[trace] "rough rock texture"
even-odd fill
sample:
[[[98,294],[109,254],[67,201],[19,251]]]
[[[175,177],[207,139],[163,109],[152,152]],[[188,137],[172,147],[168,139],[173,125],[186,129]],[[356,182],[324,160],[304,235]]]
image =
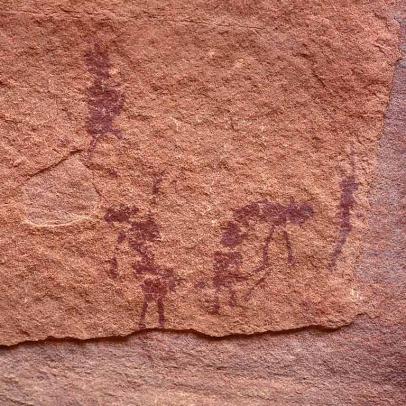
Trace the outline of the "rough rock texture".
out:
[[[406,346],[405,299],[406,295],[405,250],[406,243],[404,198],[405,194],[406,159],[404,154],[406,125],[406,60],[402,59],[397,68],[392,95],[383,136],[380,142],[378,167],[372,198],[364,251],[356,276],[359,285],[372,292],[368,299],[373,312],[357,318],[351,325],[330,332],[312,328],[288,332],[256,334],[249,336],[234,336],[216,339],[185,332],[141,332],[124,339],[105,339],[86,341],[49,340],[39,343],[26,343],[2,349],[0,353],[0,404],[5,405],[70,405],[219,405],[304,405],[337,406],[404,405],[406,401]],[[403,18],[403,48],[406,52],[406,12]]]
[[[86,338],[125,334],[144,328],[190,329],[216,336],[313,326],[336,327],[350,323],[354,316],[365,311],[362,298],[369,292],[360,291],[353,277],[362,249],[362,240],[377,149],[398,51],[398,34],[391,1],[369,1],[176,1],[166,6],[160,1],[131,2],[3,1],[0,12],[1,160],[0,246],[2,254],[0,276],[0,344],[56,337]]]
[[[367,221],[368,229],[364,236],[364,251],[354,275],[362,301],[369,303],[366,314],[357,318],[351,325],[332,331],[308,328],[287,332],[258,334],[215,339],[184,332],[142,332],[125,339],[105,339],[87,342],[60,340],[49,340],[39,343],[27,343],[0,350],[0,404],[6,405],[278,405],[402,405],[406,403],[405,389],[406,384],[405,307],[406,288],[405,265],[405,190],[406,162],[405,158],[406,108],[406,60],[402,59],[397,67],[383,135],[379,143],[378,163]],[[49,205],[49,213],[30,205],[33,191],[41,184],[35,177],[24,183],[27,191],[24,196],[28,221],[59,224],[66,214]],[[79,216],[87,216],[97,202],[89,185],[89,201],[69,200],[69,221],[76,221]],[[82,167],[74,153],[73,165],[67,166],[78,175],[81,185],[88,185],[87,170]],[[406,52],[406,11],[396,13],[402,27],[402,48]],[[47,173],[48,183],[56,182],[55,167]],[[44,194],[40,195],[43,208],[48,204]],[[4,187],[12,180],[4,178]]]

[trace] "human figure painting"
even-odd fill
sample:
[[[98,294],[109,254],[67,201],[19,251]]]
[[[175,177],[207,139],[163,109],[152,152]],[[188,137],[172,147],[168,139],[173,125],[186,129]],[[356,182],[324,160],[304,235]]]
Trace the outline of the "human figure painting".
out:
[[[124,105],[125,97],[118,84],[113,81],[110,71],[111,69],[111,64],[107,50],[97,43],[96,43],[93,48],[88,50],[85,55],[85,60],[88,71],[92,78],[92,84],[88,87],[87,92],[86,99],[88,107],[88,116],[86,120],[86,130],[91,139],[89,147],[89,154],[93,153],[99,143],[110,135],[118,138],[122,138],[122,131],[115,125],[114,121],[122,111]]]
[[[161,329],[165,326],[165,300],[168,294],[175,291],[176,287],[179,283],[179,279],[173,270],[159,265],[156,261],[154,255],[152,248],[154,243],[159,240],[160,236],[159,226],[152,217],[149,216],[142,218],[138,215],[139,210],[135,207],[123,206],[115,208],[109,208],[105,215],[105,221],[110,224],[117,223],[121,226],[112,258],[110,260],[110,274],[114,279],[119,277],[119,264],[117,258],[117,250],[121,244],[127,243],[134,257],[134,261],[132,265],[133,274],[137,283],[142,290],[143,300],[141,312],[138,324],[140,328],[146,328],[145,320],[149,306],[152,304],[156,305],[158,316],[158,324]]]

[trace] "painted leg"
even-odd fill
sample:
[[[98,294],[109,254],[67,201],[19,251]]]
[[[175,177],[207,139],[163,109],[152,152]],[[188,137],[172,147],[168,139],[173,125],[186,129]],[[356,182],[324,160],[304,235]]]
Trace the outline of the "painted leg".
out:
[[[115,256],[109,261],[110,265],[110,274],[113,279],[116,279],[118,275],[118,262],[116,257]]]
[[[245,296],[245,299],[249,299],[251,298],[254,291],[254,290],[265,282],[266,278],[265,276],[262,276],[249,290]]]
[[[290,242],[289,236],[286,230],[284,230],[283,233],[285,240],[286,245],[288,253],[288,263],[291,265],[293,265],[295,261],[294,260],[291,243]]]
[[[229,301],[229,306],[232,307],[236,306],[237,302],[236,300],[236,296],[234,291],[231,287],[229,290],[229,296],[230,294]]]
[[[90,159],[92,158],[93,153],[95,150],[99,140],[100,136],[94,136],[96,137],[92,137],[92,139],[90,143],[89,147],[87,151],[87,158]]]
[[[164,308],[163,300],[162,299],[158,299],[157,302],[158,311],[159,321],[159,326],[162,328],[164,328],[165,323]]]
[[[262,275],[249,290],[245,296],[246,299],[250,299],[253,293],[256,288],[264,283],[266,278],[266,272],[262,272],[268,268],[270,263],[269,258],[269,247],[273,237],[275,226],[272,226],[269,233],[266,238],[264,244],[262,252],[262,264],[253,271],[256,273],[262,273]]]
[[[145,319],[148,307],[148,303],[146,299],[144,298],[143,306],[142,309],[140,317],[139,326],[139,328],[145,328]]]
[[[269,248],[271,241],[272,241],[275,228],[275,226],[272,226],[271,229],[264,242],[264,245],[262,251],[262,264],[253,271],[257,273],[263,271],[269,264]]]
[[[215,293],[214,300],[214,301],[212,313],[215,314],[219,314],[220,306],[220,293],[218,289],[217,288]]]

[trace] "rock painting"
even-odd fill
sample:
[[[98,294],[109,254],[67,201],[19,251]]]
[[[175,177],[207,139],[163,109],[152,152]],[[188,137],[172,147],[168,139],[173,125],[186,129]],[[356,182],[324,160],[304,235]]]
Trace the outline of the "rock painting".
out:
[[[330,263],[328,267],[329,271],[333,271],[342,252],[344,246],[352,229],[351,218],[351,214],[356,202],[354,194],[358,189],[359,184],[356,181],[354,176],[350,175],[343,179],[340,184],[341,196],[340,198],[338,215],[339,219],[339,234],[333,250]]]
[[[215,291],[215,297],[213,309],[213,313],[219,313],[220,307],[220,298],[223,294],[223,292],[227,292],[229,295],[229,299],[228,303],[230,307],[234,307],[236,304],[236,295],[234,285],[240,281],[243,281],[247,279],[239,273],[242,262],[242,257],[239,251],[231,251],[227,252],[217,251],[214,254],[214,266],[213,264],[214,275],[212,280]]]
[[[236,282],[248,279],[239,273],[242,261],[242,255],[238,249],[250,233],[250,228],[257,224],[266,224],[267,232],[262,244],[260,265],[255,268],[253,273],[256,280],[246,296],[249,297],[254,289],[265,281],[272,266],[269,256],[269,249],[276,230],[281,228],[283,235],[288,257],[287,261],[289,265],[293,265],[295,261],[291,238],[286,228],[288,224],[302,225],[314,215],[313,207],[308,203],[297,203],[293,200],[286,205],[266,200],[248,204],[233,211],[233,217],[224,228],[221,239],[222,250],[214,252],[214,263],[213,268],[214,274],[212,282],[216,293],[214,303],[214,312],[218,314],[220,307],[220,294],[224,289],[230,293],[229,305],[234,306],[236,302],[235,293],[233,286]]]
[[[160,241],[161,236],[159,226],[151,213],[141,216],[139,208],[134,206],[120,205],[121,206],[109,208],[105,214],[104,218],[107,223],[111,224],[115,223],[120,224],[121,228],[118,234],[113,256],[110,260],[110,276],[114,279],[119,278],[119,263],[117,256],[120,245],[127,243],[134,256],[135,261],[132,265],[132,272],[138,282],[143,294],[143,302],[139,322],[139,328],[146,328],[145,322],[148,310],[151,304],[156,306],[158,314],[158,323],[159,327],[163,328],[165,324],[165,299],[169,293],[175,292],[176,288],[182,279],[175,274],[174,270],[164,267],[157,263],[154,252],[154,244]],[[155,206],[158,197],[160,193],[160,186],[163,180],[164,173],[160,173],[154,176],[152,191],[151,207]]]
[[[157,305],[158,317],[158,324],[162,328],[165,324],[164,300],[169,293],[174,291],[180,280],[175,274],[173,270],[163,267],[156,263],[155,257],[152,250],[153,244],[160,239],[160,232],[159,227],[153,218],[149,215],[143,218],[139,217],[139,208],[122,205],[116,208],[109,208],[105,215],[105,220],[109,223],[119,223],[122,227],[118,235],[114,254],[110,261],[110,274],[113,279],[119,276],[119,266],[117,256],[117,252],[120,245],[126,242],[134,255],[135,261],[132,265],[133,274],[138,281],[143,293],[143,303],[139,323],[139,328],[145,328],[145,320],[150,303]]]
[[[93,80],[92,84],[87,90],[87,94],[88,116],[86,122],[86,130],[91,138],[89,149],[89,155],[93,152],[99,142],[111,134],[119,138],[123,137],[120,129],[114,126],[114,120],[121,112],[123,108],[125,98],[118,85],[113,80],[110,73],[111,65],[107,51],[102,48],[99,44],[95,44],[94,48],[85,54],[85,60],[88,71],[92,76]]]

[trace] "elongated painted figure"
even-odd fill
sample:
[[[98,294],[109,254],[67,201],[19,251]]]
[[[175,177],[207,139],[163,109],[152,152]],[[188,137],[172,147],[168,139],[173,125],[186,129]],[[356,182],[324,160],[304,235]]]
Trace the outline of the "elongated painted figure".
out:
[[[111,64],[107,52],[99,44],[95,44],[94,49],[88,51],[85,55],[85,60],[88,71],[93,76],[93,83],[87,90],[87,102],[89,113],[86,122],[86,130],[92,139],[88,151],[90,155],[94,150],[99,142],[110,134],[115,136],[121,138],[122,134],[120,129],[115,127],[113,121],[122,111],[124,104],[124,95],[120,90],[118,85],[112,81],[110,72]]]
[[[351,218],[351,214],[356,202],[354,194],[357,190],[359,185],[356,181],[354,176],[348,176],[342,180],[340,184],[341,192],[341,196],[339,206],[339,218],[340,220],[339,235],[333,250],[330,263],[328,268],[331,272],[336,267],[337,261],[342,252],[344,246],[352,229]]]

